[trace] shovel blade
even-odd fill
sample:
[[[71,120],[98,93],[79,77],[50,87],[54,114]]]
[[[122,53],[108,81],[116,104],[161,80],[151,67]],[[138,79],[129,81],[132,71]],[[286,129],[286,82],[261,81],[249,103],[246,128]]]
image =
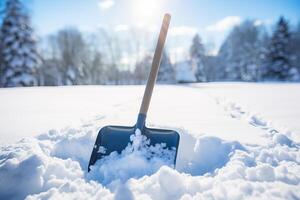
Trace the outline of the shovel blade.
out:
[[[120,153],[125,149],[130,141],[130,136],[135,134],[135,126],[131,127],[121,126],[105,126],[99,131],[89,162],[88,171],[90,171],[90,166],[95,165],[96,161],[108,155],[112,152],[116,151]],[[175,167],[176,161],[177,151],[178,149],[180,136],[176,131],[163,129],[156,129],[144,127],[142,134],[146,136],[150,141],[150,145],[165,143],[166,144],[166,148],[171,149],[175,148],[176,152],[175,151],[174,165]],[[101,147],[105,149],[105,152],[98,149]]]

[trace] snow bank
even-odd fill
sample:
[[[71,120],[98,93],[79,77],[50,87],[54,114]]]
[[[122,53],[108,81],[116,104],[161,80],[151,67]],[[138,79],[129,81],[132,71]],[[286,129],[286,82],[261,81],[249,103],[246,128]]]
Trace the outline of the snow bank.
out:
[[[51,188],[60,186],[67,181],[72,181],[79,178],[82,178],[84,174],[78,162],[68,159],[62,159],[50,156],[51,146],[48,142],[42,142],[36,139],[27,139],[21,141],[16,144],[7,146],[1,146],[0,165],[0,195],[1,199],[21,199],[25,197],[29,194],[38,193],[47,190]]]
[[[36,137],[42,141],[49,141],[53,144],[53,148],[51,152],[51,156],[54,156],[63,159],[67,159],[69,158],[78,162],[83,170],[87,170],[87,162],[90,157],[91,152],[91,148],[94,144],[95,140],[93,134],[99,130],[92,128],[90,129],[85,128],[81,129],[69,129],[65,130],[61,135],[57,130],[52,130],[45,134]]]
[[[187,171],[188,172],[193,175],[202,175],[206,173],[214,172],[215,169],[222,167],[227,163],[232,153],[234,153],[236,149],[243,149],[242,145],[241,145],[237,142],[227,142],[215,137],[204,137],[197,140],[195,145],[194,148],[193,156],[191,162],[189,163],[189,167]]]
[[[283,135],[274,135],[267,146],[251,146],[237,142],[225,141],[215,137],[204,136],[196,138],[184,130],[178,130],[181,134],[181,139],[176,169],[173,169],[169,158],[173,155],[164,152],[162,147],[156,147],[150,150],[158,155],[158,158],[144,159],[149,155],[139,147],[147,141],[139,134],[132,138],[133,144],[126,149],[121,155],[112,154],[107,159],[97,163],[93,172],[87,175],[87,166],[95,135],[95,127],[82,126],[78,129],[67,129],[60,132],[53,130],[36,138],[24,139],[15,144],[1,146],[0,161],[0,199],[101,199],[219,199],[295,199],[300,198],[300,156],[299,145]]]
[[[298,199],[300,194],[299,187],[300,182],[299,149],[276,144],[270,148],[268,147],[256,148],[251,147],[246,150],[239,150],[231,151],[232,155],[226,165],[222,168],[216,169],[214,173],[207,174],[204,176],[192,176],[186,173],[181,173],[170,168],[166,167],[162,167],[158,172],[151,176],[140,179],[131,179],[128,184],[137,196],[141,195],[146,196],[150,199],[248,199]],[[274,150],[275,154],[270,153]]]

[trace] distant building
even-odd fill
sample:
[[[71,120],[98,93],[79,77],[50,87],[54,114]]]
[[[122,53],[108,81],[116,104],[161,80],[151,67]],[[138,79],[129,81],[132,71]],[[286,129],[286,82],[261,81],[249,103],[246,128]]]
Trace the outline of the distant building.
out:
[[[191,62],[189,61],[182,61],[175,64],[176,74],[176,81],[179,83],[188,83],[195,82],[197,81],[195,73],[195,69],[192,66]]]

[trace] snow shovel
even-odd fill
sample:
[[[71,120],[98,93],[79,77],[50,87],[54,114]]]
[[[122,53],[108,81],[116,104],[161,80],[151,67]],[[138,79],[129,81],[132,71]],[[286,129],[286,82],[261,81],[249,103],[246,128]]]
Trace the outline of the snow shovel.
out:
[[[168,149],[175,149],[174,167],[176,163],[177,149],[178,149],[180,136],[176,131],[172,130],[159,129],[149,128],[145,126],[146,117],[149,106],[159,67],[165,42],[170,21],[170,14],[165,14],[154,56],[150,73],[148,79],[139,113],[136,124],[133,126],[106,126],[101,129],[98,134],[90,159],[88,167],[88,171],[90,171],[90,166],[94,165],[96,161],[108,155],[112,152],[116,151],[120,154],[130,142],[130,136],[134,134],[136,129],[142,130],[140,132],[148,138],[146,139],[150,139],[150,145],[152,145],[164,143]],[[100,150],[105,148],[105,151]]]

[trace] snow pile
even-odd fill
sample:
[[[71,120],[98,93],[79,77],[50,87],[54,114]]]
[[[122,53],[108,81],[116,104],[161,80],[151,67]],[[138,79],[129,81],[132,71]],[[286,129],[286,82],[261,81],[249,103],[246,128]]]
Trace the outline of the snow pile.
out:
[[[139,131],[131,138],[132,142],[120,155],[113,153],[97,163],[90,174],[87,173],[87,167],[95,136],[97,128],[92,126],[88,127],[84,126],[78,129],[67,129],[61,132],[53,130],[36,138],[24,139],[15,144],[1,146],[0,157],[0,199],[100,199],[235,199],[249,198],[254,199],[295,199],[300,198],[299,186],[300,182],[300,156],[299,145],[284,135],[275,134],[267,146],[241,144],[237,142],[225,141],[217,137],[203,136],[196,138],[187,131],[179,130],[181,137],[176,169],[171,168],[174,152],[166,150],[161,145],[149,147],[149,142]]]
[[[169,150],[164,143],[160,144],[156,144],[155,146],[150,146],[150,140],[143,135],[142,135],[140,130],[136,128],[135,135],[130,136],[131,143],[123,150],[121,154],[114,152],[100,160],[98,160],[94,166],[91,166],[91,172],[87,175],[90,179],[98,181],[105,185],[121,181],[121,182],[125,182],[130,178],[139,178],[145,175],[150,175],[156,172],[160,167],[164,165],[174,167],[173,160],[174,162],[176,150],[175,149]]]
[[[208,173],[214,172],[215,169],[222,167],[228,162],[231,155],[238,149],[244,149],[242,145],[237,142],[227,142],[220,139],[216,137],[202,137],[196,141],[196,143],[193,149],[192,159],[189,163],[188,167],[185,169],[179,171],[187,172],[193,175],[202,175]]]
[[[68,159],[62,159],[50,156],[51,145],[47,142],[45,143],[35,139],[28,139],[18,142],[17,144],[1,147],[0,164],[0,174],[1,178],[0,183],[0,195],[1,199],[21,199],[25,197],[29,194],[38,193],[54,187],[58,187],[69,181],[73,181],[79,178],[83,177],[83,172],[78,162]]]
[[[163,167],[156,173],[150,177],[145,177],[141,179],[131,179],[128,184],[130,188],[134,191],[136,196],[142,195],[147,199],[173,199],[241,199],[299,199],[300,195],[299,186],[300,181],[299,148],[291,148],[277,144],[273,146],[259,148],[255,147],[248,147],[248,149],[232,151],[230,158],[226,165],[216,170],[212,173],[201,176],[194,176],[184,173],[180,173],[167,167]]]
[[[64,130],[62,134],[55,130],[51,130],[46,134],[38,136],[38,139],[45,142],[49,141],[53,144],[53,148],[50,155],[53,156],[58,157],[62,159],[67,159],[69,158],[78,162],[83,170],[87,170],[86,162],[90,157],[91,152],[91,148],[95,142],[93,134],[98,131],[96,128],[87,129],[86,127],[82,129],[70,129]]]
[[[299,198],[300,193],[299,193],[297,185],[290,185],[280,182],[247,181],[238,178],[222,180],[220,176],[210,177],[195,177],[179,173],[166,167],[162,167],[158,172],[151,177],[137,180],[133,179],[129,181],[129,187],[135,192],[135,196],[144,198],[145,199],[180,199],[184,200],[195,199],[295,199]]]

